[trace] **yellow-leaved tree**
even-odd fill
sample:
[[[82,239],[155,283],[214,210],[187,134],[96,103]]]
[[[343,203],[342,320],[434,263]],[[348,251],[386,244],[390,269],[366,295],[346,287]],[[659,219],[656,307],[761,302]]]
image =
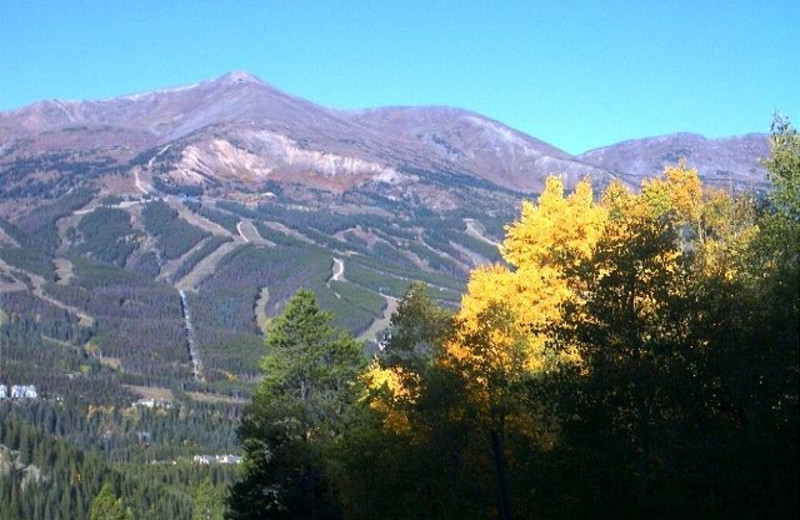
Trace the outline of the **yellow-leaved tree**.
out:
[[[450,316],[427,299],[423,286],[415,286],[401,304],[383,349],[363,378],[365,414],[347,452],[346,482],[347,508],[361,518],[603,518],[682,517],[701,511],[715,517],[797,516],[769,514],[797,510],[796,494],[788,492],[797,481],[798,267],[798,137],[793,130],[782,127],[773,141],[774,161],[765,163],[775,177],[776,192],[762,200],[703,186],[696,171],[682,162],[636,188],[614,181],[597,197],[586,180],[567,195],[559,178],[550,178],[537,201],[523,202],[520,217],[508,226],[500,251],[504,262],[474,269],[459,309]]]
[[[509,346],[522,342],[523,366],[527,371],[543,370],[548,364],[543,348],[546,340],[545,331],[551,323],[559,318],[562,304],[567,300],[576,296],[575,288],[567,284],[566,273],[569,268],[591,257],[597,242],[602,235],[608,216],[606,208],[594,202],[591,186],[586,180],[579,183],[572,194],[565,197],[562,180],[551,176],[537,204],[523,201],[520,219],[507,227],[507,235],[500,249],[506,264],[478,268],[472,272],[468,288],[457,317],[458,331],[448,344],[447,353],[455,365],[472,364],[487,365],[508,363]],[[513,322],[513,331],[492,330],[494,321],[485,319],[488,311],[501,306]],[[467,338],[478,334],[484,336],[489,343],[480,347],[481,353],[476,352]]]

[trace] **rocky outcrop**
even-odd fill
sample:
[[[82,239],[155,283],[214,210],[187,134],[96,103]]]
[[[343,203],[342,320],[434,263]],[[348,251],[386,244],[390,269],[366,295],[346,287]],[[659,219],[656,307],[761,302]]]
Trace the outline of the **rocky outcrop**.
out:
[[[0,478],[16,478],[20,480],[20,484],[23,489],[30,485],[38,485],[44,480],[44,476],[39,468],[31,464],[26,464],[22,462],[20,452],[11,450],[0,443]]]

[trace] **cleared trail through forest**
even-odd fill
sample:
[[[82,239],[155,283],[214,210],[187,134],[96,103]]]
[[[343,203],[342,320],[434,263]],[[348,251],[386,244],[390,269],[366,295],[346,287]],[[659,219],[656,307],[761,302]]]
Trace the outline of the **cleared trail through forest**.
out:
[[[140,177],[138,168],[134,168],[134,184],[137,190],[141,192],[146,195],[151,193],[153,189],[151,185],[143,183]],[[171,144],[168,144],[149,160],[146,167],[148,171],[152,172],[153,164],[156,159],[163,154],[170,148]]]
[[[491,245],[496,246],[500,246],[501,244],[492,240],[485,235],[485,230],[481,229],[482,227],[478,222],[472,219],[466,218],[464,221],[466,225],[466,233],[476,239],[481,240]]]
[[[238,222],[236,227],[240,237],[246,242],[261,245],[275,246],[275,244],[263,238],[254,225],[251,220],[246,219]]]
[[[161,271],[157,277],[157,280],[163,281],[167,280],[171,280],[174,275],[177,271],[184,263],[190,257],[205,246],[209,239],[207,238],[202,240],[178,258],[171,260],[169,260],[162,266]]]
[[[227,242],[223,244],[213,252],[201,260],[189,273],[174,284],[177,289],[182,291],[187,290],[195,291],[199,285],[204,279],[213,274],[219,261],[226,255],[242,244],[241,240],[232,242]]]
[[[244,241],[241,237],[235,235],[220,225],[204,217],[193,212],[184,204],[178,199],[171,197],[166,197],[164,200],[167,204],[178,212],[179,216],[191,224],[214,235],[229,237],[239,240]]]
[[[373,321],[368,329],[358,337],[359,340],[364,341],[378,341],[378,335],[383,331],[389,327],[392,315],[396,312],[400,301],[396,298],[381,293],[381,296],[385,298],[387,304],[382,316]]]
[[[31,273],[27,273],[32,283],[33,289],[33,294],[39,298],[48,302],[58,307],[68,311],[78,316],[80,325],[86,327],[91,327],[94,323],[94,318],[77,308],[55,299],[44,291],[44,287],[47,282],[43,277]]]
[[[332,267],[332,275],[329,281],[344,281],[344,262],[340,259],[334,257]]]
[[[56,269],[57,283],[61,285],[65,285],[69,283],[70,280],[74,278],[73,264],[69,259],[57,257],[53,259],[53,263]]]
[[[331,276],[326,283],[326,287],[330,288],[332,281],[344,281],[344,264],[342,260],[334,257],[333,262],[331,268],[332,272]],[[341,299],[341,295],[335,290],[333,290],[333,294],[337,299]]]
[[[194,328],[192,323],[188,300],[185,291],[181,290],[179,292],[181,303],[181,308],[185,324],[187,343],[192,366],[193,378],[197,381],[204,381],[203,366],[195,340]]]
[[[256,300],[254,311],[255,315],[256,324],[263,335],[266,335],[267,329],[267,325],[269,318],[266,311],[268,300],[269,302],[269,292],[268,287],[264,286],[260,291]]]

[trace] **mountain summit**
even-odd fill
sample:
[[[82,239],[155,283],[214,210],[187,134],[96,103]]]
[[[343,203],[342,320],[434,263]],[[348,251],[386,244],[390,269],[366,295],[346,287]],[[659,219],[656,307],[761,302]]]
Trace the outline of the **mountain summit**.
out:
[[[379,183],[393,196],[405,197],[419,188],[420,178],[436,179],[446,187],[456,178],[488,183],[502,189],[524,192],[538,192],[549,174],[563,175],[568,186],[587,175],[599,186],[617,177],[636,186],[639,177],[658,174],[663,165],[685,155],[691,162],[700,157],[701,174],[733,183],[755,184],[764,176],[755,158],[765,152],[767,142],[762,135],[718,141],[694,137],[691,146],[684,146],[681,136],[633,141],[575,156],[487,117],[462,109],[441,107],[395,107],[348,111],[332,110],[280,91],[246,71],[234,71],[212,80],[185,86],[102,100],[80,101],[47,100],[0,115],[0,163],[7,167],[20,158],[59,151],[102,156],[122,169],[138,156],[159,156],[158,172],[142,169],[140,176],[175,186],[187,185],[202,189],[221,189],[222,185],[257,190],[267,181],[338,190]],[[423,189],[443,208],[459,204],[444,190]],[[167,156],[158,152],[169,148]]]

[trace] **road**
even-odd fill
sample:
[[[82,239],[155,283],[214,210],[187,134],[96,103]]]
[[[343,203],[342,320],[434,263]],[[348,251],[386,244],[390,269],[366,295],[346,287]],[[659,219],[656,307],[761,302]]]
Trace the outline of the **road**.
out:
[[[466,224],[466,232],[470,235],[491,245],[496,246],[501,245],[497,242],[496,242],[485,236],[483,230],[479,229],[478,224],[475,220],[471,219],[463,219]]]
[[[333,258],[332,271],[332,278],[328,281],[344,281],[344,264],[342,260],[337,258]]]

